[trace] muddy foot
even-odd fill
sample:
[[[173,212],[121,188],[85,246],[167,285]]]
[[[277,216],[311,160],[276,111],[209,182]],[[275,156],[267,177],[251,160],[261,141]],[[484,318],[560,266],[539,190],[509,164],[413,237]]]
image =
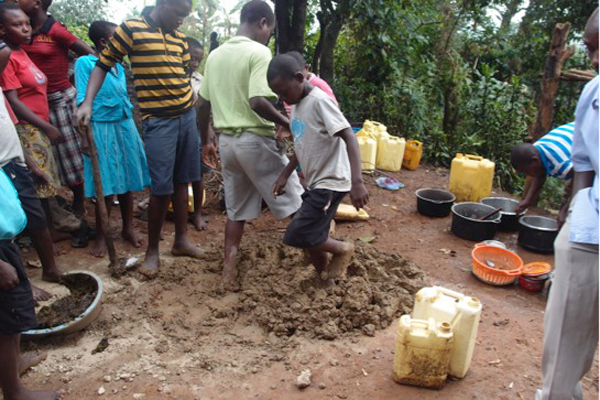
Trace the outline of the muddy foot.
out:
[[[48,270],[44,269],[42,273],[42,279],[43,281],[56,283],[59,282],[61,277],[62,277],[63,273],[58,267],[56,267],[53,269]]]
[[[206,230],[208,226],[208,225],[207,221],[203,218],[202,214],[198,212],[199,213],[194,213],[191,217],[191,221],[192,223],[198,231]]]
[[[222,286],[225,291],[231,291],[236,292],[240,290],[240,285],[238,277],[239,273],[238,267],[237,250],[235,247],[230,252],[229,256],[224,263],[222,274]]]
[[[146,254],[145,259],[143,263],[138,271],[148,278],[151,279],[155,278],[158,274],[160,265],[160,260],[158,250],[154,251],[147,251]]]
[[[345,274],[354,253],[355,247],[352,243],[342,242],[343,250],[341,253],[333,255],[333,256],[329,264],[326,268],[321,274],[321,279],[325,280],[328,279],[337,279],[342,278]]]
[[[122,238],[133,246],[133,247],[138,248],[142,246],[143,242],[143,240],[141,236],[139,236],[135,230],[131,229],[132,230],[123,230],[121,233]]]
[[[62,399],[62,395],[58,392],[50,391],[33,391],[23,388],[16,393],[10,394],[5,393],[5,398],[8,400],[58,400]]]
[[[95,257],[100,258],[102,258],[106,256],[107,250],[105,239],[102,237],[97,237],[94,241],[93,245],[89,253]]]
[[[26,372],[31,368],[38,365],[47,358],[47,353],[43,352],[42,353],[32,352],[21,354],[21,355],[18,361],[18,367],[19,375],[22,375]]]
[[[185,256],[200,259],[205,255],[205,251],[198,247],[192,245],[188,242],[185,242],[181,244],[174,244],[171,250],[172,256]]]
[[[45,301],[51,298],[52,294],[32,284],[31,283],[32,294],[34,301],[38,302],[39,301]]]

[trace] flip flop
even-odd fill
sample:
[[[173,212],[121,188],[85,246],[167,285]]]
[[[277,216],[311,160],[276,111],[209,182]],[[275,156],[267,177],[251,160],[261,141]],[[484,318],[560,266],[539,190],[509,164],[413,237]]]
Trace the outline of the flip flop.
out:
[[[405,186],[404,185],[403,183],[394,178],[384,177],[380,177],[375,179],[377,186],[384,189],[392,191],[396,191]]]

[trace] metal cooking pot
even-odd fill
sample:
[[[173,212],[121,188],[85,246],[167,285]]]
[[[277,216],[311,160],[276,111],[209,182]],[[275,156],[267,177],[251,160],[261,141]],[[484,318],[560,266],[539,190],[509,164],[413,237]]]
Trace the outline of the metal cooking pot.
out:
[[[497,208],[503,209],[500,211],[501,219],[499,230],[508,232],[513,231],[517,231],[519,228],[519,219],[525,212],[517,214],[516,211],[518,201],[509,198],[497,197],[489,197],[481,200],[481,203]]]
[[[494,207],[479,203],[469,202],[460,203],[454,204],[451,209],[453,216],[451,230],[457,236],[468,240],[480,242],[486,240],[493,239],[501,220],[499,212],[485,220],[479,220],[494,210]]]
[[[431,188],[422,188],[415,192],[417,199],[417,209],[420,214],[432,217],[445,217],[449,215],[452,205],[456,199],[455,195],[446,190]]]
[[[554,249],[553,245],[559,230],[557,222],[553,219],[539,216],[524,216],[519,219],[519,232],[518,243],[523,247],[533,251],[544,253],[552,253]]]

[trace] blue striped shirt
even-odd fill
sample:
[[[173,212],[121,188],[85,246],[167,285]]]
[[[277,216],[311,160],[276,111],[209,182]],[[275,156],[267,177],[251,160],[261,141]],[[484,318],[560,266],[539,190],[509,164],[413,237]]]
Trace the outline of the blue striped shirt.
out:
[[[541,160],[548,176],[566,179],[573,166],[571,161],[571,157],[573,138],[575,123],[573,122],[561,126],[551,131],[533,144],[538,149]]]

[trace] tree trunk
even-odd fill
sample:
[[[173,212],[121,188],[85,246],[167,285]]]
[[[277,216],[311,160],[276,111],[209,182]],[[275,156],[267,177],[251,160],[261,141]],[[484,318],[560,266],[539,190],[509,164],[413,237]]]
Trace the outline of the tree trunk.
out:
[[[334,49],[340,32],[350,13],[351,3],[352,0],[340,0],[334,10],[331,0],[321,0],[321,10],[319,20],[321,25],[319,41],[315,50],[315,54],[313,62],[313,71],[320,74],[323,79],[327,81],[331,81],[333,77],[334,65]],[[318,70],[314,69],[316,66]]]
[[[574,54],[574,49],[571,47],[567,47],[568,35],[570,28],[570,23],[558,23],[554,29],[550,47],[549,55],[545,65],[545,71],[542,80],[542,89],[537,111],[536,120],[530,134],[530,138],[533,142],[546,134],[552,128],[552,123],[555,99],[559,87],[562,68],[565,61]]]
[[[519,10],[519,6],[522,4],[523,0],[511,0],[506,6],[506,11],[502,15],[502,19],[500,28],[500,32],[507,32],[510,27],[512,20],[516,14]]]
[[[275,12],[277,23],[277,53],[283,53],[293,51],[303,52],[305,27],[307,7],[307,0],[295,0],[291,3],[290,0],[275,0]]]

